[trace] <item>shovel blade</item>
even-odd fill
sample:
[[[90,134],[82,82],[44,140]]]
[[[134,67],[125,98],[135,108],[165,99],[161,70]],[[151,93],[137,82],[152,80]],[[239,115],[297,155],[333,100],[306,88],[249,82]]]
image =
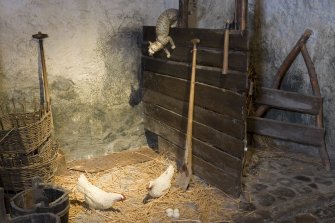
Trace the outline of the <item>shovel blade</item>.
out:
[[[186,191],[189,185],[191,178],[192,174],[191,169],[184,164],[181,169],[180,169],[178,174],[176,178],[176,182],[178,186],[179,187],[184,191]]]

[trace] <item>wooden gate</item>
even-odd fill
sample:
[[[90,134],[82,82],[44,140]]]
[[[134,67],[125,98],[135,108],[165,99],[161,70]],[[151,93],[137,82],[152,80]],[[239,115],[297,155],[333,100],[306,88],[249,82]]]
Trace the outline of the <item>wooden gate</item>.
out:
[[[223,57],[224,30],[177,28],[171,29],[170,34],[176,45],[176,49],[171,50],[171,58],[167,59],[164,52],[157,53],[153,57],[149,57],[147,52],[148,46],[147,42],[155,40],[155,27],[144,26],[143,31],[143,54],[142,58],[143,70],[143,87],[144,123],[145,129],[155,133],[159,136],[159,150],[166,149],[175,152],[179,160],[183,159],[187,120],[189,89],[191,72],[192,48],[191,39],[198,37],[201,41],[198,48],[195,93],[195,102],[193,128],[193,172],[211,184],[234,196],[239,196],[241,189],[241,183],[242,161],[244,154],[246,131],[246,94],[248,82],[247,78],[248,60],[248,40],[246,31],[230,31],[229,38],[229,69],[227,74],[222,75]]]

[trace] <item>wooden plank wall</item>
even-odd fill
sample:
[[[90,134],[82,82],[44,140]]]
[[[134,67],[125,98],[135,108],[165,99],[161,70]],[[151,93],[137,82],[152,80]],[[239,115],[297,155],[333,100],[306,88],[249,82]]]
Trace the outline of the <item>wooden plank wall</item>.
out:
[[[192,57],[191,51],[192,47],[190,40],[194,38],[200,38],[200,43],[198,47],[196,77],[194,118],[193,125],[193,166],[194,174],[201,177],[211,184],[236,197],[241,193],[241,182],[242,162],[244,154],[244,141],[246,134],[246,118],[245,105],[246,99],[248,59],[248,41],[246,32],[231,32],[230,37],[229,66],[229,72],[225,75],[221,74],[223,55],[223,30],[197,29],[187,29],[177,28],[171,29],[170,34],[176,45],[176,49],[172,50],[168,45],[172,57],[167,59],[164,52],[159,52],[152,57],[148,56],[148,41],[155,41],[155,27],[144,26],[143,31],[142,59],[143,71],[143,87],[144,123],[145,129],[155,133],[159,136],[159,149],[173,151],[179,160],[183,159],[187,120],[189,91]]]

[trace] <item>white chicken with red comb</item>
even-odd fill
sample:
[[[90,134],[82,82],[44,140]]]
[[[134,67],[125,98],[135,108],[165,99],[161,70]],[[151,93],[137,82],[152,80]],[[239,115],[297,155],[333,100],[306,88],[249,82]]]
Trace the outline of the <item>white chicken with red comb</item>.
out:
[[[143,203],[147,203],[148,200],[153,198],[157,198],[162,196],[166,194],[171,186],[171,182],[174,174],[175,169],[174,169],[173,165],[169,165],[169,167],[157,178],[149,182],[147,187],[148,193],[144,199],[143,198]]]
[[[121,201],[125,200],[125,196],[121,194],[107,192],[95,186],[90,182],[88,180],[84,174],[81,174],[79,178],[78,179],[77,186],[77,190],[83,194],[84,196],[85,201],[89,206],[90,208],[100,210],[105,210],[111,208],[115,202]]]

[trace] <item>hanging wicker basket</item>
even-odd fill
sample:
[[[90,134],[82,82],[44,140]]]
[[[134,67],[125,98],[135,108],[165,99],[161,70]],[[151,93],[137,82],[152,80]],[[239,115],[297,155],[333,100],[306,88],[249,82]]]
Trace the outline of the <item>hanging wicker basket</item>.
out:
[[[41,163],[46,161],[52,158],[58,149],[54,148],[53,147],[53,141],[50,136],[39,148],[38,148],[34,151],[28,154],[16,153],[0,153],[0,166],[5,167],[11,168],[14,167],[21,167],[31,165],[37,163]]]
[[[51,111],[47,112],[42,112],[42,110],[38,110],[40,111],[29,113],[24,113],[8,114],[0,117],[0,152],[11,153],[19,153],[28,154],[35,150],[39,147],[50,137],[52,130],[52,120]]]

